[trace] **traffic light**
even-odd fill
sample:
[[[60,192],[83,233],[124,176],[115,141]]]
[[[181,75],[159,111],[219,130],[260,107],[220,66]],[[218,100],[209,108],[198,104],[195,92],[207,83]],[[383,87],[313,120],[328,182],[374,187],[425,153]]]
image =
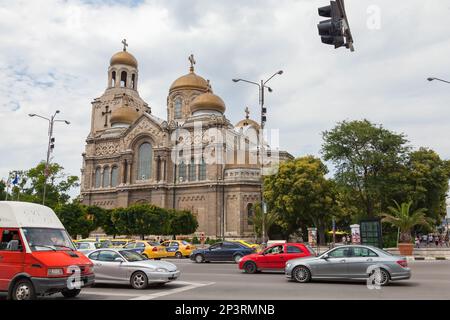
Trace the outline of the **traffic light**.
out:
[[[319,34],[321,38],[322,43],[330,45],[334,45],[336,49],[340,47],[344,46],[354,51],[353,46],[353,41],[348,22],[346,15],[344,4],[343,0],[339,0],[335,1],[330,1],[330,5],[318,8],[319,16],[330,18],[330,19],[322,21],[318,24],[318,28]]]
[[[55,146],[55,139],[53,136],[50,141],[50,150],[52,153]]]
[[[266,123],[267,119],[267,109],[266,107],[262,107],[261,114],[261,121],[262,123]]]

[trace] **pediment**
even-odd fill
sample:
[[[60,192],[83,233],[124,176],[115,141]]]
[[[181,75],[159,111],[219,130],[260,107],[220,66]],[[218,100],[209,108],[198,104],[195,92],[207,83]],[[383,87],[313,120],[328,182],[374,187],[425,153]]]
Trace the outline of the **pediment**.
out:
[[[165,122],[159,123],[149,116],[145,114],[138,118],[123,134],[123,146],[122,150],[126,150],[131,148],[131,145],[136,138],[143,135],[148,135],[155,141],[156,147],[161,146],[165,146],[168,141],[168,132],[164,126]]]

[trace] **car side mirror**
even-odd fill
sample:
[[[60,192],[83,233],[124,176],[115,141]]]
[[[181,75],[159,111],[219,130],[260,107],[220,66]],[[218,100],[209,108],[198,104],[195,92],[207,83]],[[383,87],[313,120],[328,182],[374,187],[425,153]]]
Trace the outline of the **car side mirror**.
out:
[[[120,262],[121,263],[125,261],[121,258],[119,256],[117,259],[116,257],[114,261],[116,262]]]
[[[329,255],[328,254],[324,254],[321,258],[325,260],[328,260],[329,259]]]

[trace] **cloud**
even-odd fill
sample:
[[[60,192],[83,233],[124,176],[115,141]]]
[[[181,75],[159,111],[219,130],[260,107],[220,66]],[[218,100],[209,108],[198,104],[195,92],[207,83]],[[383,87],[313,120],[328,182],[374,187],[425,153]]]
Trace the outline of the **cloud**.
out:
[[[250,106],[252,118],[258,119],[258,93],[256,87],[230,82],[235,76],[257,81],[283,68],[285,73],[271,81],[274,92],[266,96],[269,128],[280,128],[280,146],[297,156],[305,154],[320,154],[321,132],[332,128],[338,120],[366,118],[397,132],[404,132],[414,146],[428,146],[446,158],[450,157],[450,146],[448,122],[450,118],[449,87],[441,83],[425,81],[428,76],[450,78],[450,35],[442,31],[450,27],[448,2],[443,0],[421,1],[354,0],[345,2],[357,50],[352,53],[344,49],[337,50],[320,42],[316,25],[321,20],[316,8],[328,1],[292,0],[266,0],[232,1],[218,0],[90,1],[72,0],[10,1],[0,0],[0,138],[0,177],[6,177],[9,170],[29,168],[45,157],[47,128],[46,121],[27,117],[28,112],[49,115],[57,109],[61,110],[61,117],[71,121],[70,127],[60,123],[55,129],[56,146],[53,160],[63,165],[70,174],[79,175],[85,143],[90,127],[91,101],[102,94],[106,87],[109,58],[121,48],[120,40],[127,37],[130,51],[137,57],[140,66],[139,91],[157,116],[166,118],[166,99],[170,85],[176,78],[188,72],[188,55],[194,52],[197,62],[196,71],[212,82],[214,92],[222,97],[227,105],[227,115],[234,123],[244,117],[244,107]],[[380,9],[380,29],[372,30],[367,27],[368,7],[374,5]]]

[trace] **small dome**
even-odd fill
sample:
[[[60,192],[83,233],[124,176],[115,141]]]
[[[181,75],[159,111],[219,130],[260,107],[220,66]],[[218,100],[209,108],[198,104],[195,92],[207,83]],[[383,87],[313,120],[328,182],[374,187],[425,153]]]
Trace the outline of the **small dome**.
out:
[[[191,88],[203,90],[207,90],[208,86],[208,84],[206,80],[200,76],[199,76],[192,71],[188,74],[181,77],[174,81],[170,88],[170,91],[177,89],[186,88]]]
[[[191,112],[193,113],[198,111],[209,110],[217,111],[223,114],[225,112],[226,108],[224,101],[218,96],[214,94],[211,92],[207,92],[205,93],[200,95],[195,98],[192,102],[190,106]]]
[[[260,125],[255,121],[251,119],[244,119],[240,121],[234,126],[237,128],[241,128],[252,127],[257,130],[261,129],[260,128]]]
[[[138,63],[135,57],[131,54],[126,51],[121,51],[113,55],[110,61],[110,66],[121,64],[129,66],[136,68],[138,67]]]
[[[122,106],[113,111],[111,115],[111,124],[118,124],[116,123],[125,124],[131,124],[138,119],[140,115],[135,109],[130,107]]]

